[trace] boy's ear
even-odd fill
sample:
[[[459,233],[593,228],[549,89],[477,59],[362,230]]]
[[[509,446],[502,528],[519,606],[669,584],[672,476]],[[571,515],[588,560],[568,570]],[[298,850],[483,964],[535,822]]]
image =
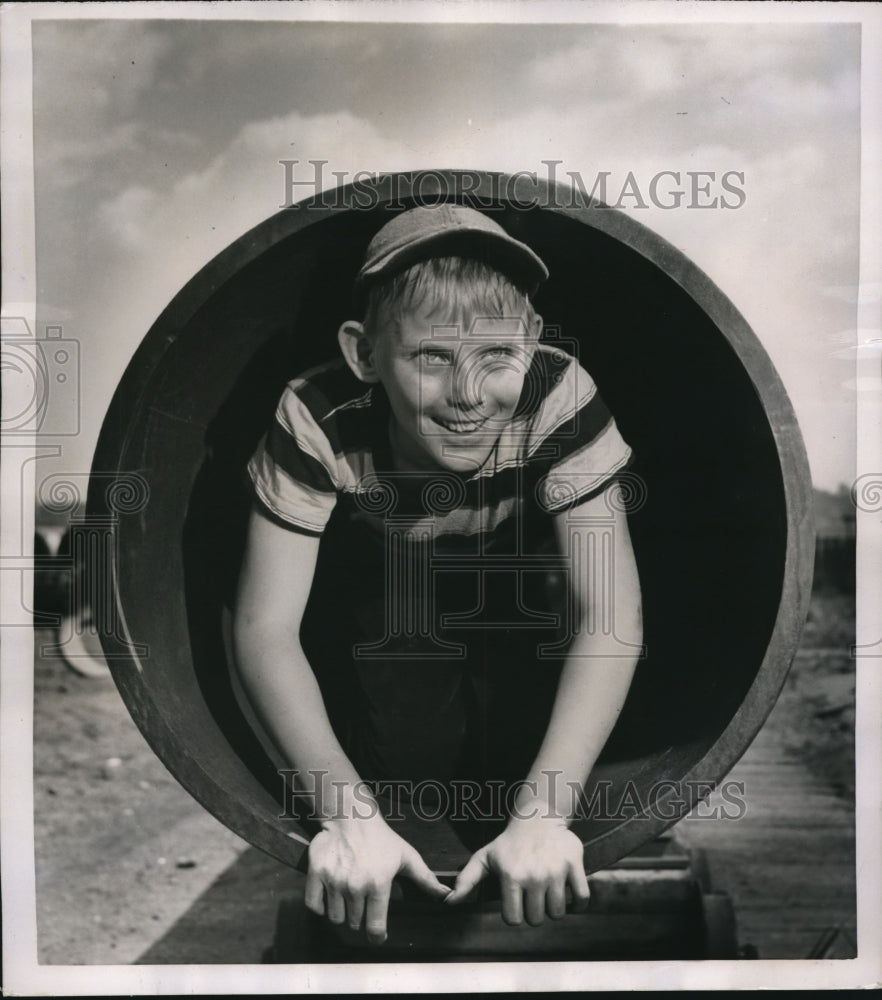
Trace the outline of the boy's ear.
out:
[[[538,314],[534,314],[532,328],[529,332],[533,340],[538,341],[540,338],[543,328],[543,318]]]
[[[541,316],[534,314],[533,318],[529,325],[525,324],[526,341],[527,343],[525,360],[531,360],[538,347],[543,328],[543,321]]]
[[[379,376],[374,368],[372,359],[373,349],[362,323],[355,321],[345,321],[338,330],[338,342],[344,357],[350,368],[359,380],[365,383],[375,383],[379,382]]]

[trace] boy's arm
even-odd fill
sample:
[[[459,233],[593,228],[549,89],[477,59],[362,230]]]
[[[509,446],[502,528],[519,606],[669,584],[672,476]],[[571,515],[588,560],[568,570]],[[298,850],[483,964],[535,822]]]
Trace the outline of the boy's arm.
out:
[[[449,892],[433,875],[416,851],[389,828],[372,799],[361,789],[357,801],[352,794],[361,779],[334,735],[316,678],[301,647],[299,635],[302,617],[312,584],[320,539],[280,527],[255,509],[251,517],[234,618],[234,645],[236,662],[243,686],[260,720],[289,767],[322,774],[315,782],[315,812],[322,830],[310,843],[305,905],[336,923],[347,921],[356,930],[365,916],[368,939],[378,943],[386,936],[386,916],[392,881],[399,872],[408,875],[427,891],[441,897]]]
[[[629,690],[642,641],[642,621],[639,581],[625,515],[618,513],[613,528],[612,576],[614,584],[612,594],[604,597],[604,588],[598,585],[585,594],[583,574],[570,572],[571,599],[575,598],[583,626],[574,637],[564,665],[546,733],[504,833],[471,857],[447,901],[456,904],[491,870],[500,877],[504,920],[509,923],[541,923],[545,914],[557,919],[565,913],[565,887],[569,884],[578,908],[587,905],[588,892],[581,841],[568,829],[578,798],[573,788],[582,788],[615,724]],[[589,565],[588,531],[576,534],[581,551],[569,552],[568,513],[555,516],[555,528],[561,550],[569,555],[572,567]],[[580,520],[597,517],[608,531],[612,509],[602,493],[579,507]],[[601,623],[614,621],[614,634],[607,634]],[[633,656],[623,655],[623,642],[634,648]],[[585,627],[586,620],[595,624],[591,634]]]

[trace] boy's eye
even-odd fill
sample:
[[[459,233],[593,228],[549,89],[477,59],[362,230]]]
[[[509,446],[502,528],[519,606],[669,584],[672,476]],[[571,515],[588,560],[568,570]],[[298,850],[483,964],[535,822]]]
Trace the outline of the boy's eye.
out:
[[[422,358],[430,365],[444,365],[450,363],[452,357],[451,352],[439,349],[426,349],[422,351]]]
[[[500,362],[513,363],[521,357],[521,352],[515,345],[495,345],[485,349],[481,354],[482,360],[486,362]]]

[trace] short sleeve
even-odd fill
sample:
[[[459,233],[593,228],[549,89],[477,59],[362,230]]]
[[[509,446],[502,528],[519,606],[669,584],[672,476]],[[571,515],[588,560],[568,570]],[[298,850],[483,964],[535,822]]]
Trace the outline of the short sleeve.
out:
[[[550,513],[562,512],[602,492],[632,461],[632,450],[621,436],[613,416],[602,399],[592,378],[574,359],[570,359],[565,369],[555,379],[555,388],[546,399],[542,419],[541,451],[546,457],[548,471],[538,481],[537,500],[540,507]]]
[[[248,465],[248,470],[258,501],[272,518],[295,530],[317,535],[323,532],[337,501],[336,458],[329,440],[294,388],[290,384],[283,394],[275,413],[273,422],[258,446]]]

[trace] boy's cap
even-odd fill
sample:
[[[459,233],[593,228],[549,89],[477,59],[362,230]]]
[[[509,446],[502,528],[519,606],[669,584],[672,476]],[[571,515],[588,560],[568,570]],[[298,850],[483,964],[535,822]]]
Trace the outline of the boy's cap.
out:
[[[417,207],[398,214],[377,232],[368,246],[363,264],[356,278],[356,286],[363,286],[380,278],[390,276],[431,257],[446,256],[462,256],[479,259],[498,269],[524,288],[532,295],[549,274],[545,264],[531,248],[511,236],[496,222],[476,210],[456,204],[443,203],[432,207]]]

